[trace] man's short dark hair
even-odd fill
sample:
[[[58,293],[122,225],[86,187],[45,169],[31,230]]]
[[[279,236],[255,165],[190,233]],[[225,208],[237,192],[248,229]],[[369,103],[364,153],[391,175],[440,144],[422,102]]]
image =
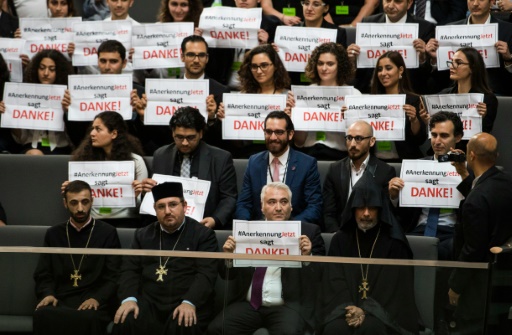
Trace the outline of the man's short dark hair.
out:
[[[294,126],[292,121],[290,117],[283,111],[273,111],[269,113],[265,119],[264,124],[264,129],[266,129],[266,124],[267,120],[271,118],[284,119],[286,122],[286,130],[289,131],[294,131]]]
[[[63,198],[67,200],[67,193],[72,193],[74,194],[82,192],[83,190],[87,190],[91,193],[92,193],[90,185],[86,182],[81,180],[76,180],[68,183],[63,192]]]
[[[186,51],[186,44],[189,42],[195,43],[196,42],[201,42],[205,44],[207,51],[208,49],[208,45],[206,41],[202,36],[194,35],[189,35],[183,39],[181,45],[181,49],[182,53],[185,53]]]
[[[204,116],[200,113],[198,109],[190,106],[187,106],[178,108],[170,120],[169,125],[173,132],[177,127],[181,127],[185,128],[194,129],[198,132],[203,131],[205,128],[206,124]]]
[[[126,49],[123,44],[116,40],[107,40],[103,42],[99,45],[98,52],[98,58],[102,52],[113,53],[118,52],[123,62],[126,58]]]
[[[463,128],[463,126],[462,122],[460,118],[456,113],[447,111],[441,111],[432,115],[429,121],[429,127],[430,129],[434,128],[435,124],[448,121],[451,121],[454,126],[454,135],[455,137],[460,135],[462,137],[464,133]]]

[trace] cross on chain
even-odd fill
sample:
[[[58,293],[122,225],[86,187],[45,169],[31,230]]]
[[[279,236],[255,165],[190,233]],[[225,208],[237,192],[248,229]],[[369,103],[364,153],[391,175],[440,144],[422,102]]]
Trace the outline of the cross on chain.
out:
[[[363,284],[359,286],[359,292],[362,292],[362,296],[361,299],[367,299],[367,292],[368,292],[370,288],[369,288],[367,280],[363,280],[362,283]]]
[[[156,275],[157,273],[158,277],[156,281],[164,281],[163,279],[163,275],[167,275],[167,269],[163,267],[165,266],[160,265],[160,266],[156,271]]]
[[[74,270],[74,274],[72,274],[70,275],[70,279],[74,281],[73,285],[71,286],[75,287],[78,287],[78,280],[82,280],[82,276],[78,273],[78,270]]]

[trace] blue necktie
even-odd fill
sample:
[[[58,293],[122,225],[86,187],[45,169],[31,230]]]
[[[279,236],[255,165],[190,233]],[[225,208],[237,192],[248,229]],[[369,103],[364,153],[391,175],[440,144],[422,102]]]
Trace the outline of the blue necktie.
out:
[[[439,221],[440,209],[438,208],[430,208],[429,211],[427,219],[426,228],[425,226],[424,236],[436,237],[434,236],[436,236],[438,221]]]

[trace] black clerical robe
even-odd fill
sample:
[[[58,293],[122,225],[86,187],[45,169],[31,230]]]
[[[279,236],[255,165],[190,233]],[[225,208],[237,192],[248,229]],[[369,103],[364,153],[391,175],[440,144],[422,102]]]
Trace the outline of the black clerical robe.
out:
[[[57,307],[47,306],[36,310],[34,314],[34,334],[60,334],[64,335],[71,334],[78,335],[101,334],[105,333],[107,324],[112,320],[112,308],[116,306],[111,302],[115,297],[117,286],[118,273],[121,259],[117,256],[91,255],[85,255],[81,261],[83,255],[55,254],[41,254],[34,276],[36,284],[36,294],[38,303],[47,296],[53,295],[58,301]],[[115,228],[107,223],[95,219],[79,232],[72,225],[68,226],[69,242],[72,248],[85,248],[90,237],[88,248],[120,249],[121,245]],[[46,234],[44,246],[49,247],[68,247],[68,239],[66,231],[67,222],[49,228]],[[76,310],[82,303],[91,298],[97,300],[100,305],[97,311],[92,310],[80,311]],[[71,277],[77,269],[81,279],[75,281]],[[70,257],[73,257],[74,265]]]
[[[140,312],[138,317],[135,321],[131,312],[125,322],[116,326],[115,333],[124,335],[131,334],[199,334],[206,329],[213,312],[213,291],[217,275],[217,261],[213,259],[187,258],[171,258],[166,262],[166,257],[124,257],[120,278],[119,297],[122,301],[129,297],[136,297]],[[137,230],[132,245],[132,249],[143,249],[218,252],[218,244],[214,231],[200,224],[194,219],[186,217],[185,222],[181,228],[171,234],[162,231],[160,224],[156,222]],[[197,327],[179,327],[172,319],[172,312],[185,300],[196,306]],[[167,270],[167,274],[162,275],[162,281],[157,281],[159,276],[156,272],[161,263]]]
[[[414,297],[414,268],[406,266],[344,264],[332,264],[326,267],[326,275],[322,285],[323,293],[320,334],[325,335],[354,332],[355,328],[349,327],[345,320],[346,306],[356,306],[365,311],[366,316],[360,329],[365,328],[367,334],[417,334],[419,330],[419,318]],[[388,195],[369,173],[365,173],[354,187],[347,204],[342,214],[341,228],[332,238],[328,255],[359,258],[412,259],[412,253],[405,236],[391,209]],[[367,207],[378,208],[377,224],[367,231],[359,230],[355,210]],[[364,276],[367,280],[367,286],[362,281]],[[366,298],[362,295],[366,291]]]

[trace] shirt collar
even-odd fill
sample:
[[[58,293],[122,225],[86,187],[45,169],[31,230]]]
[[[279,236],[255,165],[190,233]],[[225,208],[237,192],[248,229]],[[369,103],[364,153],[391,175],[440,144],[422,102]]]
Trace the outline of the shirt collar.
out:
[[[490,24],[490,22],[491,16],[489,12],[487,19],[484,24]],[[473,24],[471,23],[472,21],[472,15],[470,15],[467,22],[468,25]]]
[[[351,169],[356,172],[363,171],[365,170],[368,164],[370,158],[370,154],[368,154],[368,155],[364,161],[362,163],[359,170],[356,170],[355,165],[354,165],[352,160],[350,160]]]
[[[287,150],[280,156],[278,158],[281,165],[285,166],[288,160],[290,147],[288,146]],[[269,151],[269,164],[272,164],[272,162],[275,156],[271,153]]]
[[[408,14],[406,13],[401,19],[396,22],[391,22],[388,17],[389,16],[385,15],[386,19],[386,23],[389,24],[397,24],[406,23],[407,17]]]
[[[91,215],[90,217],[89,215],[89,220],[81,227],[79,227],[73,223],[71,219],[69,221],[70,225],[78,232],[79,232],[89,225],[91,223],[92,219]]]
[[[195,79],[191,79],[187,78],[186,73],[183,78],[183,79],[188,80],[201,80],[205,79],[205,74],[203,71],[203,73],[199,78]]]

